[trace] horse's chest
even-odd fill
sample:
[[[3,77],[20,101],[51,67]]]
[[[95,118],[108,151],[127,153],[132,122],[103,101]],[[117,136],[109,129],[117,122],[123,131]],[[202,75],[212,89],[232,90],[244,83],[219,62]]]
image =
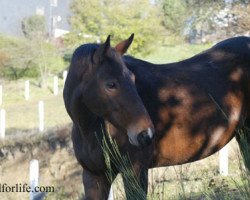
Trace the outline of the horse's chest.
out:
[[[102,171],[104,168],[105,170],[105,164],[102,152],[103,151],[99,148],[101,147],[93,147],[89,145],[86,142],[85,144],[83,143],[84,144],[81,149],[81,153],[76,157],[80,157],[81,162],[79,163],[82,164],[93,171]]]
[[[86,138],[82,138],[79,131],[76,129],[74,130],[73,128],[72,134],[72,138],[75,154],[76,157],[79,162],[82,166],[91,170],[92,171],[103,171],[101,170],[105,169],[105,164],[103,155],[102,151],[103,152],[100,145],[97,141],[97,139],[93,140],[87,140]]]

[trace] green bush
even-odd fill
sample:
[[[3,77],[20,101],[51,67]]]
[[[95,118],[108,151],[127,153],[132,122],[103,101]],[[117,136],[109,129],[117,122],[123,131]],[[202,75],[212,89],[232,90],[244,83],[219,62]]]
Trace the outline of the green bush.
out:
[[[25,37],[30,39],[37,38],[45,38],[46,34],[46,25],[45,18],[44,16],[36,15],[32,15],[34,16],[27,17],[22,20],[22,31]]]
[[[133,32],[135,36],[133,43],[129,49],[129,53],[135,55],[141,54],[144,55],[152,51],[153,48],[157,46],[157,41],[160,41],[161,36],[164,29],[162,25],[162,16],[160,9],[157,5],[151,5],[149,0],[136,0],[138,1],[130,0],[125,1],[119,0],[108,0],[104,1],[96,0],[88,1],[90,0],[74,0],[71,5],[71,9],[73,14],[70,20],[72,31],[65,38],[65,44],[76,47],[83,43],[95,42],[98,40],[105,41],[106,37],[111,34],[113,36],[112,41],[113,45],[129,37]]]
[[[61,54],[56,47],[49,43],[44,41],[29,40],[25,38],[21,38],[7,37],[0,34],[0,74],[4,77],[11,79],[18,79],[24,77],[32,77],[36,78],[40,77],[44,77],[51,73],[57,73],[63,70],[66,65],[64,60]]]

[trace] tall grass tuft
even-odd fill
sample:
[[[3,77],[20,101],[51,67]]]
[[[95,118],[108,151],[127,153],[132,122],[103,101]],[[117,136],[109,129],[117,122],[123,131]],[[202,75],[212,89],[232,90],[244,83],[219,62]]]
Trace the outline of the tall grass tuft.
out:
[[[245,166],[246,167],[248,172],[246,173],[250,173],[250,129],[248,127],[244,126],[244,127],[238,130],[237,129],[238,138],[237,138],[240,148],[243,159]]]
[[[134,199],[139,200],[145,200],[146,198],[146,194],[140,185],[139,182],[138,178],[136,176],[134,171],[130,160],[129,155],[122,155],[120,151],[119,150],[117,143],[111,138],[110,134],[106,134],[109,136],[105,137],[104,135],[102,142],[103,156],[104,154],[105,163],[107,167],[107,170],[106,175],[111,183],[112,183],[115,177],[115,174],[111,166],[115,166],[122,175],[125,180],[130,185],[127,185],[126,192],[126,199],[130,200]]]
[[[250,130],[248,127],[244,126],[244,127],[238,130],[237,131],[238,137],[237,139],[240,147],[240,151],[243,158],[243,161],[244,165],[243,167],[241,162],[239,162],[240,166],[241,174],[241,182],[236,182],[235,180],[235,184],[239,193],[241,198],[244,199],[250,199],[250,145],[249,141],[250,137]]]

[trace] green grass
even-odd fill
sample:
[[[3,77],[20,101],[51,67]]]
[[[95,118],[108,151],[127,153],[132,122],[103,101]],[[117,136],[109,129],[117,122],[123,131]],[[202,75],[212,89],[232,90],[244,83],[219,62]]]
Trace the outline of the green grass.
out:
[[[46,81],[48,86],[43,88],[38,87],[38,81],[34,80],[30,80],[30,100],[26,101],[24,97],[24,84],[25,80],[11,81],[5,81],[1,83],[3,86],[3,103],[1,107],[6,110],[6,134],[22,130],[34,129],[38,128],[38,103],[40,100],[44,100],[45,120],[45,128],[65,125],[65,124],[71,122],[65,110],[62,95],[63,84],[63,80],[59,79],[59,95],[54,97],[53,90],[53,77],[49,77]]]
[[[182,60],[188,58],[201,52],[211,47],[213,45],[211,44],[194,45],[186,44],[182,44],[184,45],[170,46],[162,46],[158,47],[158,50],[154,52],[145,58],[141,58],[148,61],[156,63],[168,63]]]

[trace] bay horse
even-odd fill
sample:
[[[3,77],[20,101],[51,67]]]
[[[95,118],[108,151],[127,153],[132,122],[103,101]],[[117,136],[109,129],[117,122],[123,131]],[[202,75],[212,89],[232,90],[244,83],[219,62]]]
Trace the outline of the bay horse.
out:
[[[243,126],[250,127],[250,37],[239,37],[228,39],[197,55],[183,61],[167,64],[154,64],[128,56],[123,56],[133,40],[133,33],[128,39],[117,44],[114,48],[110,46],[110,37],[102,44],[85,44],[77,48],[73,55],[64,89],[64,99],[66,109],[73,122],[72,139],[76,158],[83,168],[83,181],[85,192],[85,199],[107,199],[111,183],[105,175],[106,168],[102,150],[98,139],[102,140],[103,130],[105,134],[109,134],[116,141],[121,153],[129,155],[134,172],[143,190],[147,193],[147,172],[149,168],[182,164],[199,160],[209,156],[221,149],[235,136],[240,145],[240,136],[237,130]],[[125,192],[130,183],[124,179]],[[247,141],[250,146],[250,134],[246,133]],[[113,165],[113,170],[116,175],[120,171]]]

